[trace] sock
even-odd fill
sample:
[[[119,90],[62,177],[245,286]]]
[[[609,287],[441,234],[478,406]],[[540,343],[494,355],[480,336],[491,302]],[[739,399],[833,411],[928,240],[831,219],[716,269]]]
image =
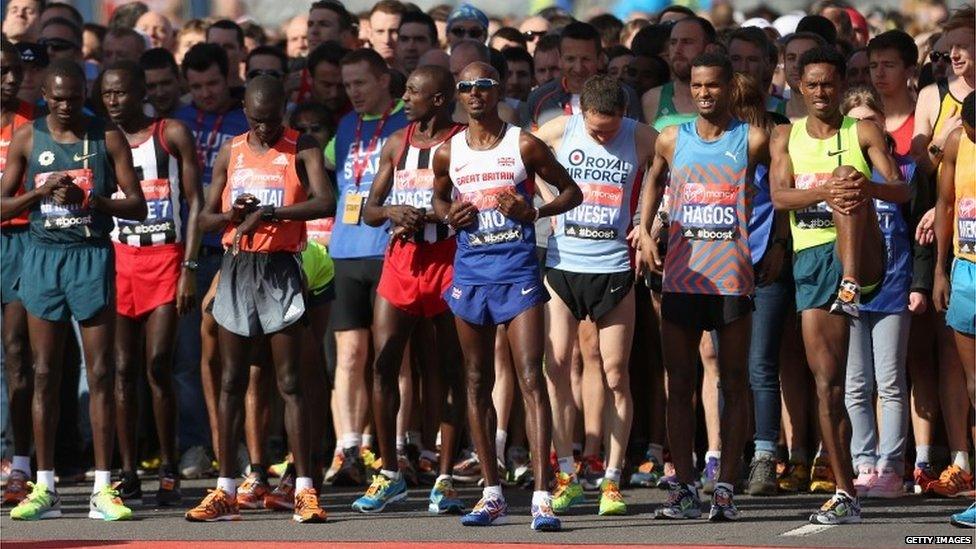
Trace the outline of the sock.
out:
[[[534,491],[532,497],[532,506],[540,506],[545,504],[550,496],[549,491]]]
[[[397,454],[404,454],[406,445],[406,437],[402,435],[397,435],[395,441]]]
[[[664,449],[662,445],[654,443],[650,443],[648,449],[648,451],[651,457],[655,459],[657,463],[662,464],[664,463],[664,459],[663,455]]]
[[[857,498],[855,497],[843,490],[838,488],[835,493],[838,495],[843,495],[847,497],[852,500],[856,500]]]
[[[217,487],[221,489],[231,498],[236,498],[236,490],[237,488],[235,480],[233,478],[225,477],[219,477],[218,480]]]
[[[453,481],[453,477],[450,475],[440,475],[435,479],[435,484],[444,480],[451,481]]]
[[[49,491],[56,492],[55,479],[55,474],[53,470],[38,470],[37,473],[37,482],[42,483],[46,485]]]
[[[295,481],[295,490],[296,494],[301,492],[303,489],[313,488],[313,483],[311,477],[297,477]]]
[[[717,488],[726,488],[730,493],[734,492],[733,485],[729,483],[723,482],[717,482],[715,486]]]
[[[789,450],[789,461],[792,463],[807,464],[808,456],[806,448],[802,447],[794,447]]]
[[[350,432],[352,433],[347,433],[343,436],[342,445],[343,450],[351,448],[358,448],[362,446],[363,442],[363,435],[359,433]]]
[[[372,434],[364,433],[360,437],[361,446],[365,446],[371,448],[375,447],[374,442],[374,437]]]
[[[915,461],[916,465],[925,464],[931,463],[931,453],[932,447],[929,445],[921,445],[916,447],[916,459]]]
[[[713,458],[720,461],[721,457],[721,451],[719,450],[708,450],[705,455],[706,464],[709,459]]]
[[[94,482],[93,493],[97,493],[104,487],[110,485],[111,481],[111,471],[104,471],[96,470],[95,473]]]
[[[604,479],[615,482],[619,484],[622,472],[620,468],[607,468],[605,471]]]
[[[560,457],[557,459],[560,471],[561,472],[571,476],[575,475],[575,461],[572,455],[567,457]]]
[[[508,434],[507,431],[500,429],[496,429],[495,438],[496,451],[496,455],[503,459],[503,456],[505,456],[505,452]]]
[[[425,458],[434,463],[438,463],[438,458],[435,453],[424,448],[421,452],[421,458]]]
[[[484,487],[483,492],[483,497],[488,498],[504,499],[502,492],[502,489],[500,485],[493,486],[488,486]]]
[[[394,471],[386,469],[381,469],[381,474],[391,480],[396,481],[401,478],[401,471]]]
[[[343,453],[343,439],[339,439],[341,440],[338,440],[334,449],[333,456],[341,456]]]
[[[963,450],[958,451],[951,451],[952,459],[952,464],[957,466],[967,473],[971,473],[970,462],[968,452]]]
[[[31,475],[30,456],[19,456],[15,455],[13,458],[12,469],[21,471],[25,473],[29,479]]]

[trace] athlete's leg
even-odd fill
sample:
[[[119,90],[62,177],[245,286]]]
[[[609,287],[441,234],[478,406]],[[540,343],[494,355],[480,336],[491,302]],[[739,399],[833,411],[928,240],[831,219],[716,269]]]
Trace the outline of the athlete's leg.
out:
[[[440,418],[441,447],[439,469],[439,475],[450,475],[457,450],[458,442],[463,423],[465,406],[464,381],[462,375],[462,356],[457,330],[453,316],[448,311],[432,319],[435,329],[435,344],[433,348],[438,350],[435,363],[436,371],[426,373],[430,377],[444,376],[440,384],[441,388],[442,409]],[[437,395],[429,394],[425,383],[426,402],[435,403]],[[433,414],[433,407],[425,412],[425,416]],[[435,390],[432,383],[430,391]],[[433,445],[427,448],[433,449]]]
[[[369,402],[365,384],[365,373],[370,347],[370,333],[368,329],[352,329],[352,330],[335,331],[337,355],[336,359],[335,392],[337,400],[337,407],[340,412],[341,430],[337,435],[344,438],[352,436],[359,437],[363,433]],[[358,446],[347,441],[343,440],[343,447]]]
[[[558,459],[569,460],[568,465],[572,466],[573,450],[572,445],[577,409],[573,396],[571,380],[571,374],[574,344],[577,339],[577,330],[579,323],[570,310],[546,280],[546,287],[553,296],[545,305],[545,315],[547,334],[545,342],[547,359],[545,367],[545,375],[552,416],[552,443]],[[543,458],[548,455],[548,448],[544,448],[542,454],[537,454],[533,447],[532,452],[534,457]],[[532,417],[532,408],[526,407],[527,420]],[[530,445],[534,442],[530,430]],[[572,474],[572,470],[563,470],[564,473]]]
[[[89,407],[93,439],[96,471],[110,471],[115,437],[113,412],[114,404],[113,388],[114,366],[113,354],[114,342],[115,312],[112,307],[106,307],[93,318],[80,322],[83,352],[85,357],[87,381],[90,393]]]
[[[798,315],[787,315],[783,336],[783,343],[780,350],[780,378],[782,394],[782,426],[785,440],[790,453],[790,461],[794,463],[808,464],[808,448],[810,399],[811,373],[805,362],[804,344],[801,338]]]
[[[506,327],[502,325],[497,327],[494,345],[494,370],[495,380],[491,395],[497,419],[497,428],[506,432],[514,425],[511,418],[516,388],[515,372]],[[496,447],[496,452],[501,450]],[[482,464],[486,463],[482,459]]]
[[[707,435],[707,450],[713,452],[722,451],[721,438],[721,417],[719,408],[719,357],[709,332],[704,332],[699,343],[699,351],[703,368],[701,396]]]
[[[719,330],[718,364],[720,369],[720,387],[723,404],[721,411],[720,439],[724,457],[721,461],[721,466],[718,481],[735,485],[739,477],[741,460],[745,443],[749,436],[750,397],[748,379],[748,355],[751,336],[752,318],[750,313],[733,321]]]
[[[118,442],[123,472],[136,472],[137,441],[136,426],[138,414],[138,399],[137,388],[138,370],[143,362],[139,354],[142,347],[141,340],[143,333],[142,322],[122,315],[116,315],[116,332],[114,344],[116,374],[115,379],[115,399]]]
[[[259,342],[253,347],[254,353],[248,369],[248,382],[245,394],[244,437],[250,463],[256,465],[267,466],[266,453],[266,440],[271,420],[271,412],[272,392],[275,382],[275,370],[274,365],[270,363],[270,359],[265,342]],[[233,459],[236,459],[237,446],[235,445]],[[259,472],[263,478],[264,471]]]
[[[635,306],[635,293],[632,288],[624,299],[598,321],[600,350],[608,388],[611,396],[614,413],[609,416],[609,430],[611,435],[607,462],[610,468],[621,470],[624,463],[631,427],[633,412],[628,365],[634,330]]]
[[[14,456],[29,456],[31,448],[31,401],[33,390],[33,362],[28,334],[26,310],[20,301],[14,301],[3,306],[3,313],[2,331],[6,379],[9,403],[9,414],[13,438]]]
[[[324,452],[323,444],[326,428],[331,416],[329,401],[329,381],[326,372],[323,344],[329,319],[330,303],[324,303],[307,309],[306,314],[309,320],[309,324],[305,331],[305,341],[302,347],[302,376],[305,392],[306,413],[308,420],[309,442],[313,468],[312,475],[313,483],[318,491],[321,485],[326,456]]]
[[[882,280],[886,267],[886,249],[877,216],[872,202],[868,201],[865,205],[846,215],[835,211],[833,217],[837,232],[836,251],[843,265],[843,275],[845,279],[851,279],[862,285],[874,284]]]
[[[218,462],[222,461],[220,453],[218,412],[222,382],[222,362],[218,340],[218,326],[212,314],[204,309],[201,313],[201,324],[200,328],[201,344],[200,364],[203,393],[208,415],[211,433],[211,442],[215,457]],[[217,273],[202,300],[203,307],[213,301],[221,274]]]
[[[379,452],[383,458],[383,468],[390,471],[398,471],[398,467],[395,441],[398,413],[401,405],[401,393],[399,383],[405,351],[413,329],[417,322],[417,318],[397,308],[379,294],[375,301],[373,317],[373,343],[376,350],[373,372],[372,403]]]
[[[963,452],[968,457],[968,439],[969,415],[967,403],[971,399],[967,393],[966,379],[961,353],[964,349],[959,346],[959,338],[954,330],[945,325],[945,316],[940,316],[940,323],[938,323],[940,352],[939,367],[939,380],[941,403],[949,449],[952,454]]]
[[[147,377],[152,394],[152,403],[155,419],[155,425],[160,446],[161,464],[175,466],[177,462],[176,437],[176,427],[177,405],[173,379],[173,358],[178,316],[174,302],[160,306],[150,313],[145,324]]]
[[[456,317],[456,324],[459,340],[464,353],[464,368],[468,425],[471,438],[482,465],[482,474],[486,486],[499,486],[498,472],[496,467],[485,465],[494,463],[497,459],[494,443],[494,436],[497,425],[496,413],[491,401],[491,391],[494,381],[494,370],[493,359],[495,347],[496,327],[473,324]]]
[[[302,347],[305,329],[301,323],[295,323],[279,331],[268,335],[278,388],[284,403],[284,416],[289,448],[293,457],[297,477],[310,477],[309,431],[305,407],[305,396],[301,381],[301,367]]]
[[[405,453],[407,432],[409,427],[414,407],[420,403],[414,400],[414,374],[411,360],[413,352],[409,336],[406,345],[402,353],[397,380],[397,388],[400,397],[398,410],[396,414],[395,431],[397,457],[401,454]],[[375,388],[372,393],[375,395]],[[375,419],[375,409],[373,415]],[[374,418],[374,426],[376,422]]]
[[[28,330],[34,363],[34,390],[32,402],[32,417],[34,441],[38,471],[54,471],[55,436],[60,412],[60,391],[65,343],[71,327],[65,322],[52,322],[27,314]]]
[[[599,456],[601,445],[604,441],[604,413],[612,403],[612,397],[608,400],[607,387],[604,377],[605,366],[601,354],[602,347],[597,325],[591,321],[585,320],[580,322],[577,330],[580,358],[582,364],[580,382],[580,400],[577,409],[582,415],[584,431],[583,456]]]
[[[255,338],[240,336],[218,326],[218,338],[221,351],[221,377],[218,410],[217,458],[219,463],[219,475],[223,478],[234,478],[238,475],[236,455],[238,445],[241,438],[241,430],[245,413],[245,396],[249,379],[249,361]]]
[[[931,461],[930,451],[933,444],[935,427],[939,419],[938,367],[935,357],[937,318],[931,305],[924,314],[912,316],[908,347],[907,368],[911,393],[911,424],[916,450],[916,463],[927,463]]]
[[[976,408],[976,340],[973,335],[955,331],[954,334],[955,340],[962,364],[970,399],[970,404],[971,408]]]
[[[689,329],[667,320],[662,319],[662,342],[664,363],[667,375],[667,410],[666,417],[669,447],[678,480],[685,484],[692,484],[694,480],[694,468],[692,458],[696,418],[690,405],[695,391],[697,373],[698,349],[701,338],[701,330]]]

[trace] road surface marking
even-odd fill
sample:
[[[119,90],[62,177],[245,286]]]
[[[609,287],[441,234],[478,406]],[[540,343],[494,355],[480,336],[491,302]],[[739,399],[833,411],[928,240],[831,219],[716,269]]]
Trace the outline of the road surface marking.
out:
[[[832,528],[837,525],[826,525],[808,524],[803,526],[796,528],[781,534],[781,536],[794,537],[803,537],[813,535],[827,530]]]

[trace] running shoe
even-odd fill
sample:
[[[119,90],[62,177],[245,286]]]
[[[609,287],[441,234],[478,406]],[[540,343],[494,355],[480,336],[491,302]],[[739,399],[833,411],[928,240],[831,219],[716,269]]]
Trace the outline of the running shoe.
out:
[[[324,475],[324,481],[328,483],[332,482],[335,476],[342,467],[343,463],[343,454],[341,452],[333,454],[333,459],[329,467],[326,471]]]
[[[162,460],[160,456],[157,455],[140,461],[136,471],[137,475],[141,478],[148,476],[153,471],[157,471],[162,464]]]
[[[464,512],[464,507],[463,502],[459,499],[451,479],[443,479],[436,482],[429,494],[429,500],[428,511],[432,513],[441,514],[460,514]]]
[[[777,481],[779,491],[787,493],[795,493],[807,491],[809,485],[811,474],[809,466],[804,463],[790,462],[785,465],[785,468]]]
[[[335,475],[332,480],[333,485],[349,487],[360,486],[364,484],[366,475],[364,462],[356,447],[343,450],[343,460],[342,465]]]
[[[462,516],[460,520],[462,525],[467,526],[488,526],[494,524],[502,524],[506,523],[508,519],[507,510],[507,504],[503,498],[490,498],[482,497],[475,506],[472,511]]]
[[[198,479],[210,475],[214,469],[212,459],[207,449],[202,446],[194,446],[185,452],[180,460],[179,469],[183,478],[188,479]]]
[[[831,493],[835,492],[836,488],[835,478],[831,467],[828,460],[825,456],[820,456],[815,459],[810,475],[809,491],[812,493]]]
[[[405,482],[407,486],[414,487],[420,486],[417,471],[407,454],[399,454],[397,457],[398,469],[404,482]]]
[[[575,477],[560,472],[555,475],[556,487],[552,494],[552,507],[555,512],[559,513],[563,513],[573,505],[584,502],[583,488]]]
[[[357,499],[352,505],[353,510],[365,513],[377,513],[382,511],[388,504],[403,500],[407,497],[407,486],[402,474],[398,479],[391,479],[382,474],[373,475],[371,484],[364,495]]]
[[[857,500],[851,498],[844,494],[836,493],[816,512],[809,517],[810,523],[817,524],[835,525],[838,524],[853,524],[861,522],[861,509]]]
[[[62,517],[59,494],[48,490],[47,484],[27,482],[27,487],[31,490],[19,504],[11,510],[10,515],[13,520],[37,520]]]
[[[604,465],[602,459],[597,455],[583,456],[581,461],[582,465],[581,475],[578,477],[583,488],[587,490],[598,490],[605,473]]]
[[[648,451],[643,462],[638,467],[636,471],[630,476],[630,485],[633,487],[652,487],[656,486],[658,481],[661,477],[663,468],[654,456]]]
[[[237,490],[236,498],[237,504],[240,509],[260,509],[264,507],[264,503],[265,497],[272,491],[267,482],[263,481],[257,472],[252,472],[245,480]]]
[[[601,493],[600,497],[598,514],[602,516],[613,515],[626,515],[626,504],[625,504],[617,482],[607,479],[603,479],[600,485],[600,489]]]
[[[511,484],[518,486],[526,486],[531,483],[533,478],[530,457],[527,449],[520,446],[510,446],[507,451],[507,455],[511,468],[511,473],[509,476]]]
[[[655,510],[654,518],[659,519],[677,519],[700,518],[701,514],[701,501],[697,493],[697,490],[693,491],[685,484],[680,482],[672,482],[668,490],[668,497],[666,503]]]
[[[950,523],[955,526],[963,528],[976,528],[976,503],[974,503],[965,510],[950,516]]]
[[[718,458],[710,457],[707,460],[701,476],[701,481],[702,491],[707,494],[711,494],[714,490],[715,485],[720,471],[720,461]]]
[[[740,518],[740,514],[734,503],[732,491],[724,486],[716,486],[712,494],[712,500],[708,520],[712,522],[736,521]]]
[[[2,505],[14,505],[18,504],[25,499],[28,495],[29,476],[23,471],[14,469],[8,475],[2,498]]]
[[[902,476],[890,468],[885,467],[877,475],[875,482],[868,490],[866,496],[872,498],[881,498],[888,499],[901,497],[904,493],[904,485]]]
[[[264,498],[264,506],[266,509],[286,511],[293,510],[295,498],[295,479],[292,474],[287,473],[280,480],[278,485],[269,493]]]
[[[324,523],[327,519],[327,515],[324,509],[320,505],[317,492],[314,488],[306,488],[295,494],[294,505],[294,510],[292,518],[295,522],[304,523]]]
[[[123,500],[120,497],[119,488],[121,481],[113,486],[106,485],[102,486],[100,490],[91,495],[90,501],[89,518],[110,521],[128,520],[132,518],[132,511],[123,504]]]
[[[141,505],[143,497],[141,486],[141,482],[137,474],[133,472],[125,472],[123,471],[120,476],[120,480],[115,483],[115,487],[119,493],[119,497],[128,505]]]
[[[673,462],[666,461],[663,468],[663,475],[658,479],[657,486],[659,489],[668,490],[670,489],[671,484],[678,482],[677,476],[674,467]]]
[[[383,463],[382,457],[378,457],[369,446],[363,446],[360,451],[360,456],[364,469],[367,475],[370,471],[374,472],[378,472],[382,469]],[[365,475],[363,480],[360,485],[365,484]]]
[[[290,452],[285,456],[284,460],[278,463],[270,465],[267,469],[267,473],[269,477],[275,478],[279,478],[284,475],[285,471],[290,463],[292,462],[292,456]]]
[[[208,493],[202,501],[194,508],[185,513],[186,520],[193,522],[237,521],[242,519],[235,498],[230,497],[225,491],[218,487],[212,490],[208,490]]]
[[[159,483],[159,487],[156,494],[156,503],[160,506],[174,506],[179,504],[182,500],[182,494],[180,488],[180,479],[175,469],[170,466],[161,466],[158,473]]]
[[[929,485],[928,492],[941,497],[953,497],[970,496],[973,494],[974,484],[973,476],[963,470],[958,466],[953,464],[946,468],[942,473],[937,481]]]
[[[843,315],[852,318],[859,318],[860,294],[861,291],[859,285],[850,280],[842,280],[837,291],[837,296],[830,308],[830,314]]]
[[[917,463],[913,471],[914,491],[916,494],[920,494],[928,492],[930,485],[938,480],[938,476],[929,463],[925,462]]]
[[[866,466],[862,466],[858,468],[858,474],[854,481],[854,486],[859,496],[870,497],[868,494],[876,483],[878,478],[877,472],[874,467]]]
[[[750,470],[746,492],[749,496],[769,496],[777,494],[776,461],[772,456],[767,454],[762,454],[755,457],[750,465]]]
[[[418,482],[426,485],[430,485],[434,483],[438,475],[438,468],[439,464],[437,460],[437,456],[433,454],[428,455],[425,450],[418,460],[416,470]]]
[[[552,497],[547,494],[543,499],[542,503],[538,505],[532,504],[531,509],[532,518],[531,528],[536,531],[541,531],[552,532],[561,530],[561,521],[554,515],[552,504]]]
[[[457,481],[467,483],[474,483],[482,478],[482,474],[480,462],[476,453],[471,452],[470,456],[456,464],[453,468],[452,473],[453,478]]]

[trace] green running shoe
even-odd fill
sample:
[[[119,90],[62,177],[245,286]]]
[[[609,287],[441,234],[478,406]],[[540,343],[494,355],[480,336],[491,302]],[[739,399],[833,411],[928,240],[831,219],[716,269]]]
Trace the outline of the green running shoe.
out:
[[[560,472],[556,474],[557,487],[553,492],[552,508],[554,512],[559,513],[563,512],[573,505],[583,502],[584,498],[583,489],[576,477]]]
[[[31,491],[24,500],[11,510],[10,516],[14,520],[37,520],[61,517],[60,496],[56,493],[48,490],[47,484],[41,483],[34,483],[28,482],[27,484]]]
[[[620,492],[618,483],[604,478],[600,485],[601,494],[600,498],[598,514],[602,516],[607,515],[626,515],[626,505]]]
[[[128,520],[132,518],[132,511],[124,505],[115,486],[106,485],[91,496],[90,503],[89,518],[109,521]]]

